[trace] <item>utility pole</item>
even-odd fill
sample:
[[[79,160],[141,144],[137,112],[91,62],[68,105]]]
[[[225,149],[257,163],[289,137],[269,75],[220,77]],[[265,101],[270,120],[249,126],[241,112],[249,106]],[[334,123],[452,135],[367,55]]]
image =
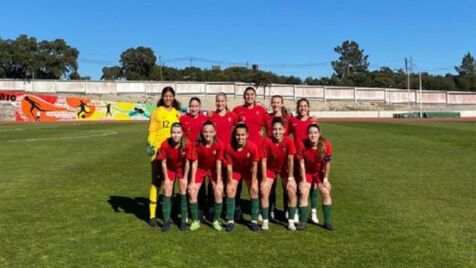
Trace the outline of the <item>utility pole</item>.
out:
[[[420,99],[420,118],[423,118],[422,109],[422,102],[423,98],[422,91],[422,79],[421,72],[419,72],[419,83]]]

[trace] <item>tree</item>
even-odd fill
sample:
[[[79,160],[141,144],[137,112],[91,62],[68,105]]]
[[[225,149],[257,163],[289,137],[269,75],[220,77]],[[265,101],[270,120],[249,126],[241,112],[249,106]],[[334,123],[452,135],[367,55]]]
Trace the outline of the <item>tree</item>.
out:
[[[117,80],[122,78],[123,76],[123,71],[122,67],[118,66],[114,66],[110,67],[103,67],[102,72],[103,73],[101,77],[102,80]]]
[[[472,56],[469,51],[463,58],[460,66],[455,66],[455,68],[459,75],[459,77],[471,76],[476,75],[476,62],[473,56]]]
[[[341,46],[334,47],[334,51],[340,55],[339,59],[335,61],[332,61],[332,66],[335,72],[335,75],[341,80],[348,78],[353,74],[360,72],[367,72],[369,64],[368,59],[368,55],[364,55],[364,50],[359,48],[359,44],[354,41],[344,41]]]
[[[150,80],[155,68],[157,59],[152,49],[144,47],[139,47],[135,48],[130,48],[125,51],[121,54],[120,59],[121,66],[123,70],[125,78],[128,80]]]
[[[0,76],[8,78],[37,78],[54,79],[67,78],[76,73],[78,68],[77,59],[79,54],[78,50],[67,45],[65,41],[61,39],[57,39],[53,41],[42,41],[38,43],[36,38],[25,35],[21,35],[14,40],[4,40],[0,39]]]

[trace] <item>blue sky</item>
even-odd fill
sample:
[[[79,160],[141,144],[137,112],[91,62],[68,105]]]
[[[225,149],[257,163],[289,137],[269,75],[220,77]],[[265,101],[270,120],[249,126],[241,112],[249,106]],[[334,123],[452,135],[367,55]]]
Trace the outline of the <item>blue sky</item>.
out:
[[[356,40],[369,56],[370,70],[385,66],[393,68],[404,68],[404,57],[412,57],[416,71],[426,71],[439,74],[454,71],[454,66],[460,64],[462,58],[466,52],[476,53],[476,1],[472,0],[412,0],[387,1],[383,0],[340,1],[334,0],[296,1],[211,1],[207,0],[197,1],[129,1],[125,0],[109,1],[2,1],[0,3],[1,16],[0,37],[4,39],[16,38],[20,34],[27,34],[40,40],[65,39],[67,43],[80,51],[79,70],[81,75],[88,75],[95,79],[100,78],[102,67],[117,64],[121,53],[128,48],[140,46],[150,47],[169,65],[177,67],[189,66],[190,61],[181,59],[193,57],[212,61],[194,60],[193,66],[210,68],[212,64],[221,64],[222,68],[234,63],[259,63],[262,69],[288,75],[321,77],[332,74],[330,62],[339,56],[332,49],[346,40]],[[312,66],[302,66],[310,62]]]

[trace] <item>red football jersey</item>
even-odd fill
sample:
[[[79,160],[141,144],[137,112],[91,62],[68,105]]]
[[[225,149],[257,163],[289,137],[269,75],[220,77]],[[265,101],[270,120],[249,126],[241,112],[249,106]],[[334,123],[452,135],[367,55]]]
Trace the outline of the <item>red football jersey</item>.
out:
[[[182,125],[185,133],[188,139],[195,143],[197,139],[200,134],[201,128],[203,124],[207,119],[207,117],[201,113],[200,112],[197,116],[193,117],[188,113],[183,115],[180,118],[180,122]]]
[[[219,140],[224,144],[230,144],[232,131],[237,122],[237,115],[231,111],[227,111],[225,115],[221,116],[217,113],[212,113],[211,117],[210,115],[210,120],[215,123],[216,129],[216,135]]]
[[[192,161],[196,159],[196,157],[192,143],[189,141],[187,141],[185,148],[171,146],[169,142],[170,138],[163,142],[157,154],[157,158],[160,160],[167,160],[167,169],[175,172],[182,171],[185,165],[184,165],[186,160],[192,160]]]
[[[267,114],[266,119],[266,136],[268,137],[272,137],[272,124],[275,117],[273,114]],[[286,116],[285,116],[284,120],[285,126],[284,124],[285,130],[284,136],[285,135],[286,136],[290,133],[292,126],[292,116],[288,115]],[[277,117],[275,118],[280,118],[282,121],[282,117]]]
[[[296,149],[293,140],[289,137],[285,137],[281,143],[276,143],[270,138],[266,138],[263,143],[262,153],[262,157],[267,159],[267,169],[278,172],[283,170],[287,170],[287,165],[288,161],[287,160],[289,155],[296,155]]]
[[[332,157],[332,147],[330,141],[325,141],[324,145],[325,147],[325,156],[322,158],[318,152],[317,148],[312,148],[309,143],[307,139],[300,143],[297,151],[296,158],[298,160],[304,159],[305,164],[306,174],[318,174],[322,172],[324,167],[325,162],[331,161]]]
[[[313,118],[309,117],[305,120],[304,121],[299,118],[295,117],[292,117],[290,121],[291,121],[291,132],[293,133],[294,141],[296,146],[308,138],[307,129],[309,125],[313,123],[312,119]]]
[[[224,156],[224,145],[219,141],[214,142],[208,147],[202,144],[196,145],[196,158],[198,161],[198,169],[210,170],[215,172],[216,168],[216,161],[222,161]]]
[[[252,163],[254,162],[258,162],[260,158],[258,150],[256,146],[252,141],[248,141],[246,145],[241,150],[235,151],[230,144],[227,146],[225,152],[225,156],[227,164],[229,165],[231,164],[233,168],[233,172],[244,173],[251,173]]]
[[[248,108],[243,105],[241,105],[234,108],[233,112],[237,114],[238,122],[244,122],[247,126],[249,130],[249,139],[259,147],[261,146],[262,141],[262,137],[260,133],[261,127],[266,128],[266,120],[267,112],[262,106],[258,105],[254,105],[253,108]]]

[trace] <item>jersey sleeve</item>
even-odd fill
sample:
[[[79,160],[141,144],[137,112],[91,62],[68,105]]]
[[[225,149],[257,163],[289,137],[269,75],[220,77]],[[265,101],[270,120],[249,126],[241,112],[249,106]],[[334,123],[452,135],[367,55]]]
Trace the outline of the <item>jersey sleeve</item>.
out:
[[[253,145],[249,146],[251,155],[251,161],[254,162],[258,162],[260,160],[260,156],[261,156],[258,149],[256,145],[252,144]]]
[[[217,152],[216,156],[216,160],[223,161],[224,159],[224,147],[222,143],[218,141],[217,144],[216,148]]]
[[[297,151],[296,147],[293,140],[289,137],[286,138],[287,142],[288,155],[296,155]]]
[[[298,144],[296,152],[296,159],[298,160],[300,160],[304,159],[304,149],[305,149],[303,144],[302,143],[302,142]]]
[[[157,152],[157,159],[162,160],[163,160],[167,158],[168,147],[169,148],[168,140],[164,140],[161,145],[159,150]]]
[[[332,160],[332,156],[333,152],[332,146],[330,142],[326,141],[325,144],[326,154],[324,158],[325,161],[330,161]]]

